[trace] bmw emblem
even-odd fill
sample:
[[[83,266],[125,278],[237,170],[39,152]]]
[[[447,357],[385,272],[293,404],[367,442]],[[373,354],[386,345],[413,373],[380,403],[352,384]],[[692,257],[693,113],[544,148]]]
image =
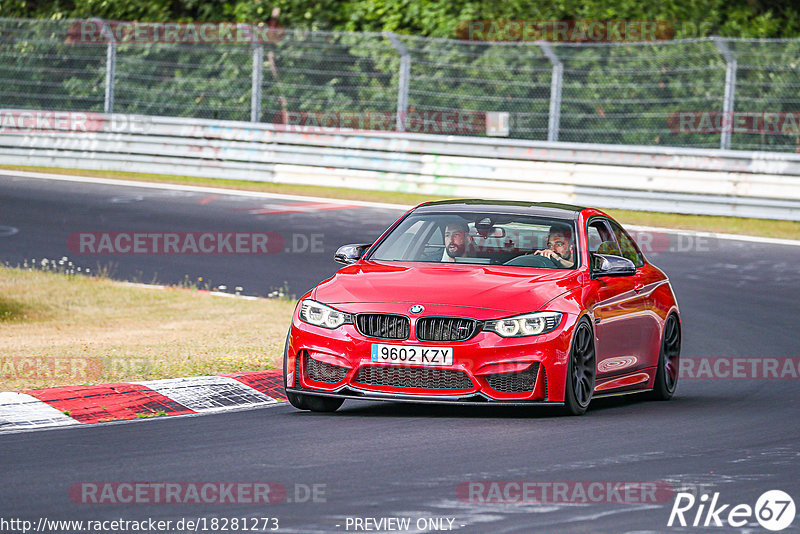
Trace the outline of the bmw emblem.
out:
[[[414,314],[418,314],[424,311],[424,307],[422,305],[416,304],[409,309],[410,313]]]

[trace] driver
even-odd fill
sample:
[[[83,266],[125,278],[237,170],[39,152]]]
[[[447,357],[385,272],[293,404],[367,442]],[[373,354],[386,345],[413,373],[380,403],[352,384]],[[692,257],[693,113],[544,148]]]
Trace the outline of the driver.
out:
[[[455,262],[455,258],[463,256],[466,251],[466,246],[469,229],[465,221],[451,221],[445,226],[444,241],[444,250],[441,261],[444,262]]]
[[[567,226],[562,226],[551,226],[548,236],[547,248],[542,250],[538,250],[533,254],[543,256],[549,258],[555,262],[561,267],[566,268],[570,268],[575,265],[574,248],[572,241],[572,230]]]

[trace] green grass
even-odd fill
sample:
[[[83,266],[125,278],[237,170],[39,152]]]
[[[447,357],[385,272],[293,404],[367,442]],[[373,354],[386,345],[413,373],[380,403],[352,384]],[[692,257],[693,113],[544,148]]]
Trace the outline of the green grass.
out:
[[[0,324],[26,317],[27,313],[26,307],[22,303],[5,296],[0,296]]]
[[[0,321],[0,392],[32,388],[206,375],[261,370],[279,366],[286,336],[295,302],[285,299],[264,299],[250,300],[219,297],[184,288],[158,290],[131,286],[104,278],[13,268],[0,267],[0,307],[7,312]]]
[[[428,195],[398,192],[362,190],[321,186],[297,185],[179,176],[175,175],[153,174],[119,171],[98,171],[27,166],[0,166],[4,169],[132,180],[151,182],[192,185],[274,193],[324,197],[351,200],[380,202],[407,205],[414,205],[428,201],[450,198]],[[728,217],[649,212],[615,209],[606,209],[605,211],[624,224],[630,224],[722,233],[728,233],[799,240],[800,236],[800,222]]]

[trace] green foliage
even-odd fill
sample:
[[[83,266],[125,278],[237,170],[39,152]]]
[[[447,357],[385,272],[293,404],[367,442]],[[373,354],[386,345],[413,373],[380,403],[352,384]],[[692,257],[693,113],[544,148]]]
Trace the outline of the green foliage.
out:
[[[677,38],[716,35],[735,37],[800,37],[800,7],[795,0],[669,0],[662,2],[642,2],[638,0],[557,0],[550,2],[531,0],[486,1],[464,0],[135,0],[0,0],[0,17],[61,19],[97,17],[112,20],[171,21],[266,21],[276,7],[280,9],[279,21],[284,27],[317,30],[358,31],[391,31],[412,35],[452,38],[459,22],[469,20],[660,20],[673,22]]]
[[[13,321],[25,317],[25,306],[15,300],[0,296],[0,323]]]

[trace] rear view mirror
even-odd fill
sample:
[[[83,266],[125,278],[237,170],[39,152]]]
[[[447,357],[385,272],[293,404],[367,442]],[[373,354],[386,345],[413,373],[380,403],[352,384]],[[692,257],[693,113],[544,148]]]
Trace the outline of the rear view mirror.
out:
[[[630,260],[620,256],[605,254],[594,253],[591,255],[592,261],[591,270],[593,279],[602,276],[628,276],[636,273],[636,265]]]
[[[339,247],[334,256],[334,261],[347,265],[354,263],[359,260],[364,253],[373,244],[350,244]]]
[[[505,228],[499,227],[493,227],[488,229],[478,228],[475,229],[475,232],[470,234],[473,237],[492,238],[502,238],[506,236]]]

